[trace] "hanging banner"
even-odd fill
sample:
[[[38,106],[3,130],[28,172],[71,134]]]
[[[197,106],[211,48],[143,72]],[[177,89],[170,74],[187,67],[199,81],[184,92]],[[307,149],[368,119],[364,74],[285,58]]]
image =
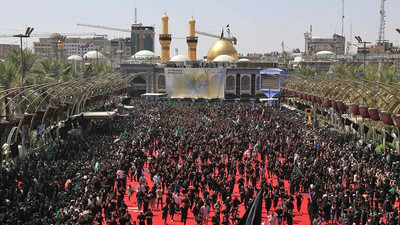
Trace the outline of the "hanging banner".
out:
[[[168,97],[175,98],[224,98],[225,92],[225,84],[226,68],[165,68],[166,82],[166,92],[168,95]]]

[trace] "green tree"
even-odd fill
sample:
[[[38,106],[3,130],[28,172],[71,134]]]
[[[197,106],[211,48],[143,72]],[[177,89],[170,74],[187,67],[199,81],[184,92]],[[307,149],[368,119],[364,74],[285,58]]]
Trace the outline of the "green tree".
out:
[[[9,95],[7,90],[16,86],[18,86],[18,70],[17,68],[12,62],[8,61],[0,61],[0,84],[5,91],[0,97],[4,99],[4,105],[6,105],[6,115],[10,115],[10,108],[8,104],[8,98],[5,96]]]
[[[31,69],[35,63],[37,59],[37,57],[31,50],[27,49],[24,49],[22,55],[24,63],[23,65],[24,77],[24,81],[23,81],[25,84],[25,79],[28,74],[29,74]],[[21,55],[20,50],[13,50],[6,56],[6,60],[4,60],[8,63],[12,63],[13,67],[18,68],[18,77],[15,77],[16,80],[19,80],[21,77],[21,69],[20,71],[21,65]]]
[[[33,82],[38,84],[39,83],[58,82],[67,81],[73,78],[74,78],[74,76],[71,63],[66,60],[59,61],[57,64],[56,59],[51,59],[49,58],[37,63],[32,71],[32,76],[29,77],[32,81]]]
[[[295,73],[300,74],[306,76],[314,76],[315,74],[315,69],[313,67],[306,65],[308,66],[302,66],[295,69]]]

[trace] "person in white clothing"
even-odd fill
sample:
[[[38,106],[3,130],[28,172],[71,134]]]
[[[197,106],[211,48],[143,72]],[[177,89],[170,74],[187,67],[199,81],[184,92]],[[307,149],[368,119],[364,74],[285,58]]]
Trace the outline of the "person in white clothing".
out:
[[[203,205],[200,210],[201,211],[203,216],[203,221],[204,219],[206,225],[208,222],[209,215],[210,211],[210,207],[207,203],[206,205]]]
[[[118,179],[122,179],[124,175],[124,171],[122,170],[118,170],[116,174]]]
[[[274,212],[272,212],[271,215],[268,215],[268,220],[270,225],[276,225],[277,223],[277,218],[274,214]]]

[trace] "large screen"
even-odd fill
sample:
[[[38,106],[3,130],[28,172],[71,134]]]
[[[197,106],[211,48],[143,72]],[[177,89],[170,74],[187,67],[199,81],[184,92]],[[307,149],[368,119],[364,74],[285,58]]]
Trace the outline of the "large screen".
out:
[[[166,92],[168,95],[168,97],[177,98],[224,98],[225,90],[224,91],[225,85],[224,83],[226,74],[226,68],[165,68],[166,82]]]
[[[261,74],[261,88],[262,90],[269,89],[279,89],[279,75],[271,74]]]

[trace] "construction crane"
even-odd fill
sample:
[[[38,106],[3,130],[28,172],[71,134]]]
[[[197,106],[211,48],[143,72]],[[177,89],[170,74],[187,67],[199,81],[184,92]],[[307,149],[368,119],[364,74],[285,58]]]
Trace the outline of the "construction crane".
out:
[[[128,29],[112,27],[108,26],[99,25],[95,25],[82,23],[78,23],[77,26],[81,26],[95,28],[100,29],[111,30],[115,31],[131,33],[133,31],[129,29]],[[186,41],[186,38],[178,37],[173,37],[171,38],[178,39],[185,39]],[[135,25],[137,25],[136,23]]]
[[[195,31],[196,34],[204,35],[205,36],[217,38],[221,38],[221,36],[219,35],[217,35],[205,32],[199,31]],[[222,39],[224,39],[230,42],[234,45],[238,44],[237,43],[237,41],[236,37],[222,37]]]
[[[91,35],[95,36],[97,35],[93,32],[89,32],[84,33],[60,33],[61,36],[89,36]],[[40,33],[38,34],[31,34],[30,37],[41,37],[45,38],[50,36],[52,33]],[[10,38],[14,36],[14,34],[0,34],[0,38]]]
[[[95,25],[82,23],[78,23],[77,26],[81,26],[94,28],[101,29],[112,30],[116,31],[125,32],[131,33],[131,30],[129,29],[118,28],[106,26],[100,25]]]

